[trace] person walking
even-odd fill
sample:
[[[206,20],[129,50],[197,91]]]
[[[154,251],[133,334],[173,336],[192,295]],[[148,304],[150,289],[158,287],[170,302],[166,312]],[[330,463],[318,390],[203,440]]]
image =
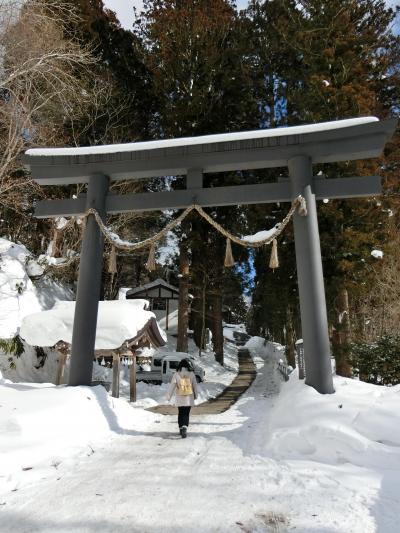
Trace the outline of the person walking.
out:
[[[194,405],[194,400],[197,399],[198,393],[197,383],[191,362],[187,359],[180,360],[180,362],[176,371],[171,380],[167,395],[167,400],[170,401],[175,391],[175,403],[178,408],[178,421],[179,431],[182,438],[186,438],[189,424],[189,419],[191,407]]]

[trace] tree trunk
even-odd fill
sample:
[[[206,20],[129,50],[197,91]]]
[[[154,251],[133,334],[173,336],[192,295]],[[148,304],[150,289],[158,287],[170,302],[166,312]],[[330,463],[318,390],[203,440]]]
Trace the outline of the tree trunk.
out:
[[[292,311],[289,305],[287,308],[286,323],[286,357],[288,365],[292,366],[292,368],[296,368],[295,356],[294,333],[293,324]]]
[[[179,292],[178,323],[178,334],[176,351],[180,352],[188,352],[188,334],[187,336],[188,322],[189,296],[189,262],[187,246],[186,242],[181,242],[180,251],[180,257],[179,261],[180,267]]]
[[[202,324],[202,307],[201,288],[198,289],[192,286],[192,288],[194,295],[194,299],[192,303],[191,309],[190,326],[193,331],[193,337],[195,344],[199,347],[201,346]]]
[[[205,303],[204,298],[205,285],[207,281],[205,260],[206,258],[206,252],[205,247],[208,241],[208,228],[203,220],[194,218],[192,221],[192,229],[190,235],[190,244],[192,261],[191,262],[191,290],[194,296],[191,308],[190,322],[194,340],[197,347],[202,348],[204,344],[203,329],[203,315]]]
[[[202,350],[205,349],[205,343],[206,321],[206,293],[207,281],[206,283],[207,277],[204,271],[203,278],[202,292],[201,303],[201,332],[199,345],[199,356],[203,355],[202,354]]]
[[[348,377],[352,377],[352,369],[349,360],[349,353],[351,338],[351,332],[349,310],[348,293],[346,289],[342,289],[339,294],[336,301],[336,309],[338,314],[337,321],[332,337],[332,342],[333,352],[336,362],[336,374],[341,376]]]
[[[212,331],[213,349],[215,353],[215,357],[216,361],[223,365],[224,363],[223,335],[222,316],[222,292],[220,287],[214,289],[214,293],[212,297]]]

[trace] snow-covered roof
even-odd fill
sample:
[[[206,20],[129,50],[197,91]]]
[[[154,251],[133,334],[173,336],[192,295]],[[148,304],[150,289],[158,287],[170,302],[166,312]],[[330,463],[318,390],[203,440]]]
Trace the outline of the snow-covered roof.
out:
[[[380,121],[375,117],[363,117],[296,126],[228,133],[199,136],[168,139],[140,142],[96,146],[82,147],[44,148],[36,148],[27,150],[25,155],[32,156],[70,156],[105,154],[111,154],[127,152],[147,151],[149,150],[216,143],[231,141],[243,141],[251,139],[279,137],[290,135],[299,135],[320,132],[370,123]]]
[[[168,139],[121,144],[85,147],[47,148],[35,148],[27,151],[24,160],[34,179],[43,185],[58,185],[88,182],[91,176],[101,173],[109,176],[110,180],[133,179],[171,175],[186,175],[189,169],[200,169],[205,173],[287,166],[289,160],[299,155],[306,155],[312,159],[313,163],[323,163],[376,157],[380,155],[386,142],[392,137],[397,125],[397,119],[380,121],[375,117],[363,117],[313,124],[182,138]]]
[[[158,287],[162,287],[175,293],[179,295],[179,289],[176,287],[171,285],[162,279],[159,278],[154,281],[146,284],[139,287],[130,289],[126,291],[126,297],[129,298],[136,294],[140,294],[146,292],[150,290]]]
[[[131,343],[139,339],[146,331],[155,347],[166,344],[166,335],[158,326],[154,313],[144,310],[146,300],[118,300],[114,301],[99,301],[99,306],[95,346],[95,350],[110,350],[119,348],[126,342]],[[30,344],[36,346],[53,346],[61,341],[71,345],[75,306],[75,302],[59,302],[51,310],[29,315],[24,318],[20,330],[20,336]]]

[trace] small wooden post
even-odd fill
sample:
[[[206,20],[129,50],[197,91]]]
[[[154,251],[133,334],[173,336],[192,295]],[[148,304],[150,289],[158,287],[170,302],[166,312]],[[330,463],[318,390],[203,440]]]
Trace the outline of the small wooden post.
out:
[[[168,331],[169,327],[169,300],[167,297],[166,302],[166,331]]]
[[[67,358],[68,353],[64,350],[66,349],[59,349],[58,367],[57,371],[56,380],[56,385],[61,385],[63,381],[65,366],[65,365]]]
[[[120,357],[119,353],[114,353],[113,356],[113,371],[112,392],[112,397],[118,398],[119,396],[120,373]]]
[[[136,353],[132,348],[132,364],[130,368],[130,402],[136,402]]]

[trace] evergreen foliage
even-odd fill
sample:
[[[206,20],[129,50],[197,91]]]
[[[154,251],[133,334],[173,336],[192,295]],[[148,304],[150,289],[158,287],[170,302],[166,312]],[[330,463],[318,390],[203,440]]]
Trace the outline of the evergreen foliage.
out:
[[[264,73],[265,84],[258,87],[264,113],[264,120],[267,125],[289,125],[339,119],[372,114],[384,118],[398,112],[399,94],[399,37],[390,32],[395,13],[379,0],[335,0],[331,1],[309,0],[273,0],[265,3],[251,2],[248,11],[258,71]],[[335,299],[343,286],[349,290],[352,315],[357,317],[371,285],[376,283],[376,266],[370,252],[375,248],[386,250],[388,236],[388,208],[395,212],[396,199],[386,195],[384,206],[374,199],[337,201],[318,204],[319,221],[329,320],[335,322]],[[260,266],[264,263],[262,250],[255,255],[256,285],[253,298],[252,326],[254,331],[269,328],[280,341],[287,304],[293,303],[295,312],[295,323],[299,323],[296,287],[294,242],[289,232],[285,237],[287,254],[276,277]],[[390,188],[397,187],[398,171],[395,154],[399,152],[396,141],[388,147],[383,161],[376,160],[315,167],[316,172],[320,171],[328,177],[363,175],[391,172]],[[253,212],[252,219],[258,225],[273,212],[263,207]]]
[[[353,367],[354,374],[364,381],[379,385],[396,385],[400,383],[400,334],[395,335],[389,335],[377,336],[375,343],[361,342],[353,343],[350,348],[350,360]]]
[[[17,335],[11,339],[0,339],[0,348],[4,353],[16,356],[16,357],[20,357],[24,351],[24,346],[22,340],[19,335]]]
[[[24,351],[24,346],[22,340],[19,335],[17,335],[11,339],[0,339],[0,350],[4,352],[7,355],[9,355],[8,360],[10,368],[15,368],[15,364],[14,357],[20,357]]]

